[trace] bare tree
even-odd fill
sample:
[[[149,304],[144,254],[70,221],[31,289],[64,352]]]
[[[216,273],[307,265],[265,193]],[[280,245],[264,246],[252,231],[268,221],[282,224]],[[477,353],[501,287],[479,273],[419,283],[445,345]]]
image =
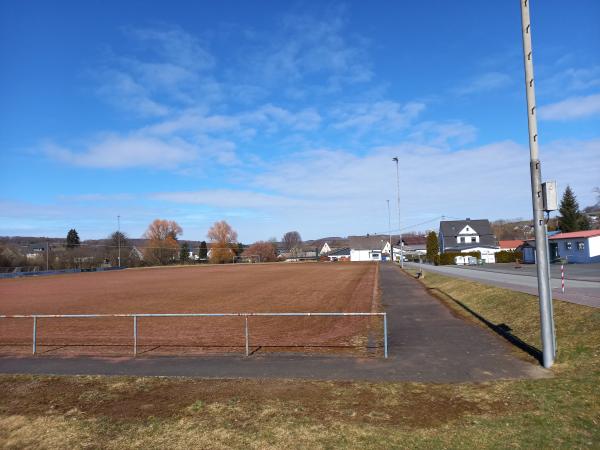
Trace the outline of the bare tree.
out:
[[[214,223],[207,233],[207,237],[212,243],[210,259],[212,263],[219,263],[232,262],[233,257],[235,254],[233,248],[234,245],[237,241],[237,234],[229,224],[225,221],[219,221]]]
[[[294,254],[297,253],[301,246],[302,240],[299,231],[289,231],[283,236],[282,240],[284,248],[286,251]]]
[[[273,242],[261,241],[257,241],[244,250],[242,256],[259,256],[261,262],[272,262],[277,260],[277,251],[276,247]]]
[[[171,221],[159,219],[155,219],[149,226],[143,237],[149,240],[148,245],[144,251],[144,260],[152,264],[165,264],[174,260],[179,250],[179,245],[176,237],[182,233],[182,229],[175,221]]]

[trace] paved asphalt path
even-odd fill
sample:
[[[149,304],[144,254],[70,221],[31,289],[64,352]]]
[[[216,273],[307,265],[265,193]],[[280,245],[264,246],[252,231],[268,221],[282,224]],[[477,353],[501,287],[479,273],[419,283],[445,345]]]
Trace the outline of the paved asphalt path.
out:
[[[537,277],[529,273],[522,274],[508,273],[498,270],[475,269],[468,266],[435,266],[426,264],[422,266],[425,271],[476,281],[481,283],[526,293],[538,295],[537,284]],[[561,279],[552,277],[551,281],[553,298],[573,303],[600,308],[600,281],[566,280],[565,295],[561,291]],[[420,264],[404,262],[405,267],[418,269]]]
[[[380,284],[383,304],[388,314],[389,336],[389,358],[356,358],[331,356],[275,355],[254,355],[248,358],[231,356],[109,358],[91,357],[0,357],[0,373],[128,375],[145,376],[181,376],[211,378],[289,378],[335,380],[406,381],[433,382],[461,382],[505,379],[549,377],[550,373],[538,365],[517,358],[509,344],[486,328],[454,316],[449,309],[429,294],[417,281],[401,272],[389,262],[380,266]]]

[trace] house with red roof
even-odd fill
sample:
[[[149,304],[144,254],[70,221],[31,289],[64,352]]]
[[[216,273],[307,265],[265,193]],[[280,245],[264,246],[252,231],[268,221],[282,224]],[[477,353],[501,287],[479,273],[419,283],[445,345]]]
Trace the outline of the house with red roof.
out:
[[[587,230],[565,233],[559,233],[548,237],[550,258],[550,261],[565,260],[569,263],[600,263],[600,230]],[[523,246],[523,263],[535,263],[535,241],[527,241]]]
[[[499,240],[498,242],[499,246],[502,251],[514,251],[522,245],[526,241],[520,240]]]

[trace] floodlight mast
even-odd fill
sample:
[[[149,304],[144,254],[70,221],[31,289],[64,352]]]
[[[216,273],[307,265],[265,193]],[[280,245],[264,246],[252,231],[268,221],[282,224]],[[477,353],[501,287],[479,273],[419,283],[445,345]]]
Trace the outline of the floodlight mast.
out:
[[[396,163],[397,185],[397,198],[398,220],[399,233],[400,247],[400,265],[403,269],[404,256],[403,258],[403,245],[401,229],[400,203],[400,193],[399,170],[399,157],[395,157],[391,159]]]
[[[544,204],[542,192],[541,163],[539,157],[537,123],[533,67],[530,14],[529,9],[529,0],[520,0],[521,7],[523,51],[524,61],[529,139],[531,184],[535,238],[535,245],[540,315],[543,358],[543,365],[546,369],[552,366],[556,355],[552,306],[552,295],[550,283],[547,238],[544,217]]]
[[[121,244],[120,221],[120,215],[117,216],[118,222],[118,229],[117,233],[118,243],[118,266],[120,269],[121,265]]]
[[[388,229],[389,235],[390,255],[390,259],[393,264],[394,257],[393,252],[392,236],[391,227],[391,218],[390,203],[390,199],[386,200],[387,204],[388,216]]]

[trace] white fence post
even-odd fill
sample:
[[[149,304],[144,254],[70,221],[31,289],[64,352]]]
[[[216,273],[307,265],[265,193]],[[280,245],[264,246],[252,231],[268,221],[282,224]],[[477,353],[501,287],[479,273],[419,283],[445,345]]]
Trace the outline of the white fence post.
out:
[[[33,316],[33,338],[32,343],[33,341],[32,348],[32,352],[34,356],[36,354],[37,338],[37,317],[35,316]]]
[[[248,317],[249,316],[245,315],[245,349],[246,357],[250,356],[249,355],[249,334],[248,321]]]
[[[135,358],[137,355],[137,317],[135,314],[133,317],[133,321],[134,347],[133,352]]]

